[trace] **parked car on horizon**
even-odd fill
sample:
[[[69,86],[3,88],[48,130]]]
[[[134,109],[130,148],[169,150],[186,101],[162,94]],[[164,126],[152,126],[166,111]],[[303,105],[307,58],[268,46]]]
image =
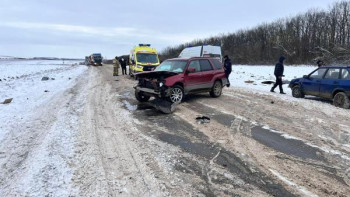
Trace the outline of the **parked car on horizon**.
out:
[[[139,80],[138,84],[135,88],[135,96],[138,101],[143,102],[149,101],[150,97],[164,98],[173,103],[180,103],[185,95],[192,93],[209,92],[212,97],[219,97],[222,92],[222,88],[228,84],[222,64],[218,58],[206,57],[196,57],[192,58],[177,58],[165,60],[153,71],[137,73],[135,76]]]
[[[289,86],[292,90],[292,96],[298,98],[303,98],[307,95],[310,95],[333,100],[333,104],[337,107],[346,108],[346,109],[350,107],[350,103],[349,99],[350,95],[350,66],[324,66],[326,67],[321,67],[312,72],[308,75],[304,75],[303,78],[294,79],[290,82]]]

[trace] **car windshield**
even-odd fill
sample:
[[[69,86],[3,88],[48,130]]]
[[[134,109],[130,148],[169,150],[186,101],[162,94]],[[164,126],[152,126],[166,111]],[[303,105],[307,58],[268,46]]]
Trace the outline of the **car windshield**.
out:
[[[158,63],[158,59],[156,54],[149,54],[143,53],[139,53],[137,54],[136,55],[137,61],[141,63]]]
[[[154,70],[157,71],[167,71],[179,73],[185,72],[184,71],[187,61],[170,61],[168,60],[163,62]]]

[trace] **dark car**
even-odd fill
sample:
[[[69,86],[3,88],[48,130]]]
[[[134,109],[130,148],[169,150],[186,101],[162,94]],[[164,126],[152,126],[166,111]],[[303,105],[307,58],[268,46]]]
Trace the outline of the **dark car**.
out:
[[[290,82],[289,86],[292,90],[293,97],[300,98],[304,98],[305,95],[310,95],[324,98],[328,99],[332,99],[335,106],[345,108],[349,108],[350,106],[349,98],[350,94],[350,67],[340,66],[325,66],[317,69],[308,75],[306,75],[302,78],[294,79]]]
[[[202,57],[196,58],[180,58],[170,59],[163,62],[153,71],[138,73],[134,76],[139,80],[138,84],[135,88],[135,98],[141,102],[148,101],[152,97],[163,98],[168,100],[173,103],[180,103],[185,95],[192,93],[209,92],[212,97],[218,97],[221,95],[223,87],[228,84],[222,64],[218,58]]]

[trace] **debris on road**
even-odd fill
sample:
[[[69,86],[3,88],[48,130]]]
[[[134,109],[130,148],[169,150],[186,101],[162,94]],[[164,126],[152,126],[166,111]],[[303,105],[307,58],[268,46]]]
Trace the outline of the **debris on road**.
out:
[[[43,78],[40,80],[45,81],[49,80],[49,77],[41,77]]]
[[[8,104],[12,102],[13,98],[8,98],[10,99],[5,99],[3,103],[2,101],[2,104]]]
[[[197,122],[197,123],[202,124],[206,123],[210,123],[210,118],[206,116],[200,116],[196,118]]]
[[[245,82],[245,83],[249,83],[250,84],[254,83],[254,81],[248,80],[246,81]]]
[[[156,109],[166,114],[169,114],[174,112],[176,108],[177,104],[176,103],[172,103],[166,100],[157,98],[149,102],[150,105]]]
[[[267,84],[268,85],[276,83],[273,81],[264,81],[260,83],[265,84]]]

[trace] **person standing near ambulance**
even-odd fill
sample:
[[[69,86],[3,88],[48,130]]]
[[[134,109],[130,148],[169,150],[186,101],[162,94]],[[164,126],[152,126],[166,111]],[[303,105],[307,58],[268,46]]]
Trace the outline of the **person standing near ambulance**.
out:
[[[118,76],[119,72],[119,70],[120,64],[117,56],[116,55],[114,64],[113,69],[113,76]]]

